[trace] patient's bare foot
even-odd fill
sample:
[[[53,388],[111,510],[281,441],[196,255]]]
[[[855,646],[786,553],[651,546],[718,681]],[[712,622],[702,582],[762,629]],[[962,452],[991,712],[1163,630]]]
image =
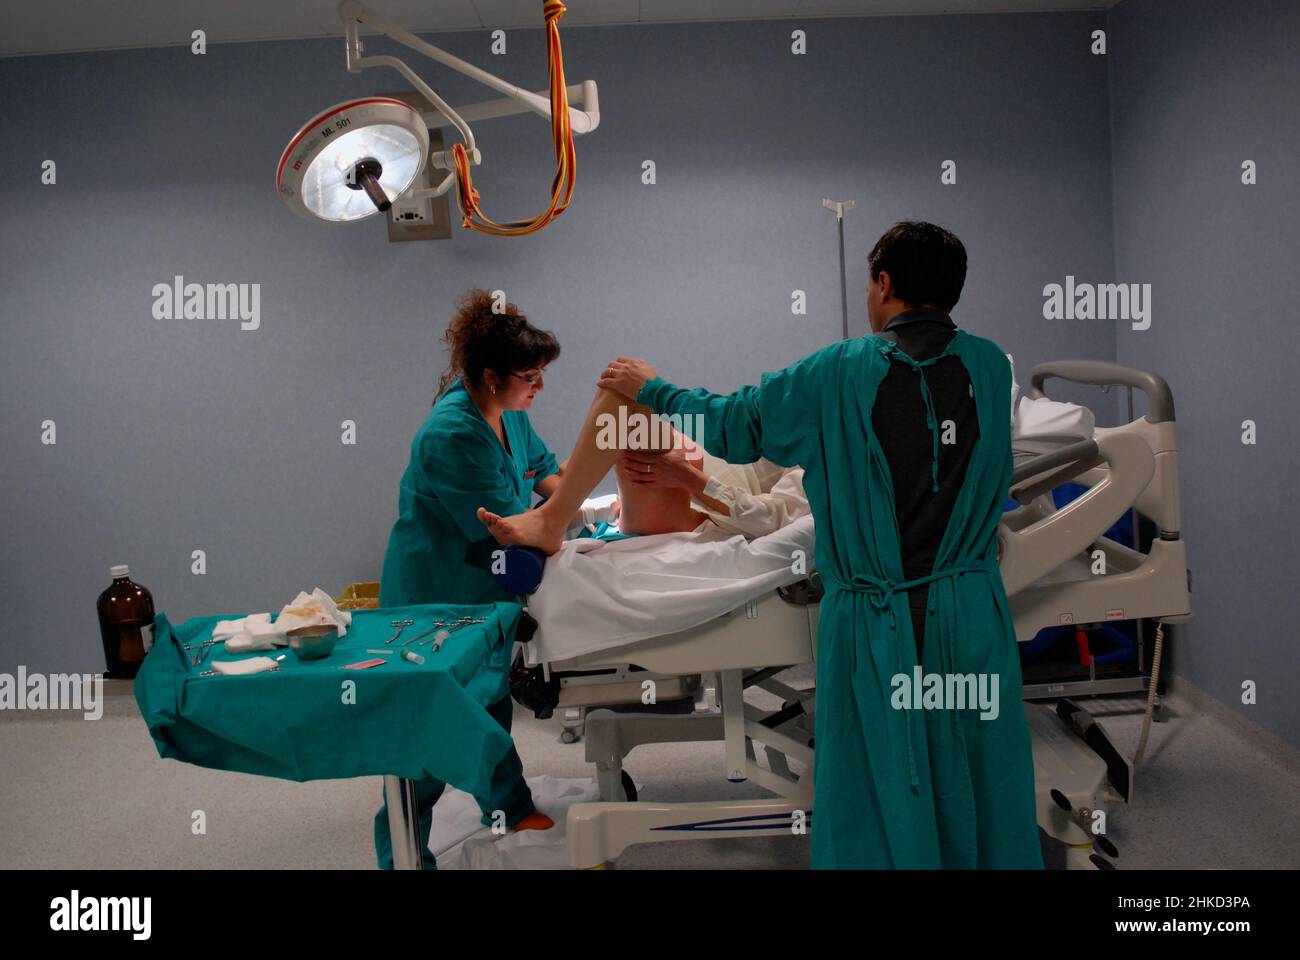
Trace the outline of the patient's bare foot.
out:
[[[534,547],[541,550],[548,556],[558,552],[563,542],[565,530],[563,525],[555,526],[549,523],[545,512],[539,509],[506,517],[499,516],[480,507],[477,512],[478,519],[485,524],[494,538],[503,545],[515,544]]]

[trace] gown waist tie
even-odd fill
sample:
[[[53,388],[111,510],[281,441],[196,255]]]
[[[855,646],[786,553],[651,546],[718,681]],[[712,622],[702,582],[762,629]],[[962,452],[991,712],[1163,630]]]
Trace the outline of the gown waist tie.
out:
[[[891,628],[894,632],[894,643],[897,673],[903,674],[902,645],[901,632],[897,630],[897,620],[893,605],[893,598],[896,593],[927,583],[956,576],[963,573],[991,573],[999,569],[985,562],[961,565],[934,572],[926,576],[903,581],[895,581],[889,578],[878,578],[863,574],[856,574],[847,582],[823,575],[828,591],[840,590],[856,593],[866,593],[874,607],[881,610],[888,609],[890,613]],[[905,721],[907,729],[907,754],[910,785],[914,787],[918,785],[910,717]],[[964,737],[958,723],[955,733],[964,750]]]

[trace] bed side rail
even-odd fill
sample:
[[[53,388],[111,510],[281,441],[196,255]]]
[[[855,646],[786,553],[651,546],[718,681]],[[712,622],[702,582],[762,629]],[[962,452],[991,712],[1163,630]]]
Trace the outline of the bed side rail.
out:
[[[1101,464],[1103,460],[1097,441],[1093,439],[1079,441],[1053,451],[1035,457],[1017,466],[1013,472],[1011,488],[1008,495],[1022,505],[1027,504],[1040,495],[1049,492],[1057,486]]]
[[[1030,373],[1030,385],[1024,395],[1034,400],[1046,397],[1043,386],[1047,379],[1054,377],[1073,382],[1101,386],[1115,385],[1128,386],[1142,391],[1147,396],[1149,409],[1145,419],[1153,423],[1175,421],[1175,415],[1172,394],[1167,382],[1157,374],[1107,361],[1087,360],[1063,360],[1043,363],[1033,367]]]

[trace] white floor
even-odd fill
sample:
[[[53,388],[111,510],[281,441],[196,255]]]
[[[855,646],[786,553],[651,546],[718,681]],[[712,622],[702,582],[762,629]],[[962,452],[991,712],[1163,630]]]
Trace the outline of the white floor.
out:
[[[379,778],[301,784],[203,769],[158,757],[127,688],[112,694],[103,719],[89,723],[76,714],[0,713],[0,868],[373,868],[372,821],[381,795]],[[1120,849],[1120,868],[1300,868],[1300,830],[1294,802],[1300,791],[1299,752],[1197,694],[1167,699],[1166,722],[1154,725],[1143,769],[1138,770],[1134,803],[1110,813],[1110,836]],[[676,744],[638,748],[628,759],[627,769],[643,787],[641,799],[662,801],[764,796],[757,786],[728,784],[721,776],[722,744]],[[668,868],[740,869],[807,868],[807,838],[789,837],[649,844],[631,848],[614,864],[617,869]],[[589,780],[582,744],[560,744],[558,721],[542,722],[516,707],[514,733],[528,775]],[[1137,742],[1141,703],[1129,698],[1083,701],[1129,756]],[[191,827],[196,809],[206,814],[206,834],[196,836]]]

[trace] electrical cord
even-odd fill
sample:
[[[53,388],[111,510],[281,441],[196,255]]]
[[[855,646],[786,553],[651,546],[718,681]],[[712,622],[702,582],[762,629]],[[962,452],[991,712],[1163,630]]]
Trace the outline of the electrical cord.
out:
[[[1149,684],[1145,714],[1139,742],[1133,761],[1134,769],[1140,764],[1146,748],[1156,700],[1162,655],[1164,622],[1158,620],[1156,630],[1151,673]]]
[[[567,9],[561,0],[544,0],[543,6],[547,33],[548,67],[553,135],[557,167],[552,186],[551,203],[545,211],[532,219],[499,223],[485,216],[479,208],[480,193],[473,186],[469,159],[463,144],[458,143],[451,147],[457,178],[457,195],[463,227],[494,236],[523,236],[539,231],[566,210],[572,196],[576,175],[576,162],[558,24]]]

